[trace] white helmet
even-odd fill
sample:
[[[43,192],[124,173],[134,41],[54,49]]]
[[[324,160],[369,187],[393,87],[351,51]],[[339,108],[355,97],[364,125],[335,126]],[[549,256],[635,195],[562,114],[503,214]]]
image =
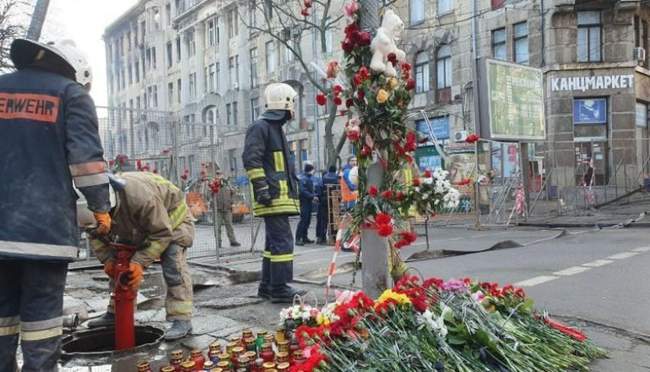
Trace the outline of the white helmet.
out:
[[[92,80],[92,72],[86,57],[77,47],[73,40],[66,39],[55,42],[44,43],[22,38],[17,38],[12,42],[10,54],[12,61],[17,69],[21,69],[29,66],[37,61],[42,60],[50,64],[52,69],[84,86],[88,87]]]
[[[293,118],[295,115],[295,101],[298,94],[291,86],[285,83],[271,83],[265,90],[264,96],[265,100],[265,106],[266,110],[288,110]]]

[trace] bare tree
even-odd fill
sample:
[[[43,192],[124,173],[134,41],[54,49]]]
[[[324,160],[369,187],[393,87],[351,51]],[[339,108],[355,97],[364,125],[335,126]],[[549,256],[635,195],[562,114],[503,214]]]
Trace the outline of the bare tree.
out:
[[[14,68],[10,59],[10,47],[11,43],[15,38],[23,35],[25,31],[24,25],[19,22],[18,16],[22,6],[26,4],[22,1],[16,0],[0,0],[0,72],[6,72]]]
[[[267,35],[285,48],[292,55],[303,70],[304,74],[316,91],[328,97],[325,133],[326,162],[328,166],[335,165],[338,155],[345,143],[346,138],[343,134],[335,147],[333,127],[339,108],[334,103],[331,82],[320,76],[317,68],[307,61],[314,60],[314,56],[304,56],[301,44],[304,35],[312,35],[316,43],[315,48],[319,53],[318,58],[328,53],[328,38],[330,34],[342,30],[341,26],[344,16],[341,8],[344,0],[249,0],[248,5],[248,11],[255,11],[257,15],[262,15],[262,22],[252,22],[256,17],[250,17],[240,14],[242,21],[251,31]],[[338,9],[333,8],[338,5]]]

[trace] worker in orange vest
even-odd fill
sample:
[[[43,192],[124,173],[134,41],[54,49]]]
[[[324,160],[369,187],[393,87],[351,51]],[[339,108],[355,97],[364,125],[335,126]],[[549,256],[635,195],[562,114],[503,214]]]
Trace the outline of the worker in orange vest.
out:
[[[341,194],[342,201],[346,210],[352,209],[356,203],[358,196],[357,185],[353,183],[350,177],[350,172],[352,169],[357,167],[357,160],[355,156],[351,156],[348,160],[347,164],[344,166],[340,180]]]

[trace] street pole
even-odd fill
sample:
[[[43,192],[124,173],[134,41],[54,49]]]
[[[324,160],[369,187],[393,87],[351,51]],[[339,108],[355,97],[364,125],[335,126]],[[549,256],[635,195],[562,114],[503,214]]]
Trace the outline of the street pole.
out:
[[[472,27],[472,78],[473,76],[472,90],[474,105],[474,111],[473,115],[474,121],[474,131],[479,137],[481,136],[480,113],[480,97],[479,90],[478,61],[479,58],[478,47],[479,23],[478,18],[478,0],[473,0],[472,13],[473,18]],[[480,161],[479,159],[480,141],[477,141],[475,145],[475,165],[476,179],[474,183],[475,199],[474,207],[475,209],[475,228],[480,230],[480,218],[481,214],[480,207]]]
[[[31,40],[38,41],[41,35],[41,33],[45,20],[50,1],[51,0],[37,0],[31,19],[29,28],[26,35],[26,38]]]
[[[387,239],[379,236],[376,229],[362,228],[361,235],[361,243],[362,281],[363,291],[372,298],[377,298],[389,285],[390,274],[388,269],[389,255],[389,248]],[[379,14],[380,4],[378,0],[360,0],[360,25],[361,29],[373,33],[379,27]],[[367,170],[367,180],[368,184],[374,184],[380,187],[383,177],[383,170],[379,163],[375,161]]]

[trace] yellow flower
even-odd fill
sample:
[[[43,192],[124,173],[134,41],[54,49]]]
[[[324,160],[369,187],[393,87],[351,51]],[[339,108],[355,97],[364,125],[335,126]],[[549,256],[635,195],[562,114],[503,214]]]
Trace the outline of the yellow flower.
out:
[[[316,321],[318,325],[326,325],[330,324],[330,319],[326,316],[320,313],[319,313],[316,318]]]
[[[382,104],[386,102],[387,101],[389,97],[389,93],[385,90],[384,89],[380,89],[377,93],[376,99],[378,103]]]
[[[393,77],[388,80],[388,85],[390,89],[393,89],[397,87],[399,83],[397,79]]]
[[[408,304],[412,303],[408,296],[398,293],[395,292],[390,289],[386,289],[381,295],[377,301],[377,304],[380,304],[390,299],[394,300],[396,302],[401,305],[404,304]]]

